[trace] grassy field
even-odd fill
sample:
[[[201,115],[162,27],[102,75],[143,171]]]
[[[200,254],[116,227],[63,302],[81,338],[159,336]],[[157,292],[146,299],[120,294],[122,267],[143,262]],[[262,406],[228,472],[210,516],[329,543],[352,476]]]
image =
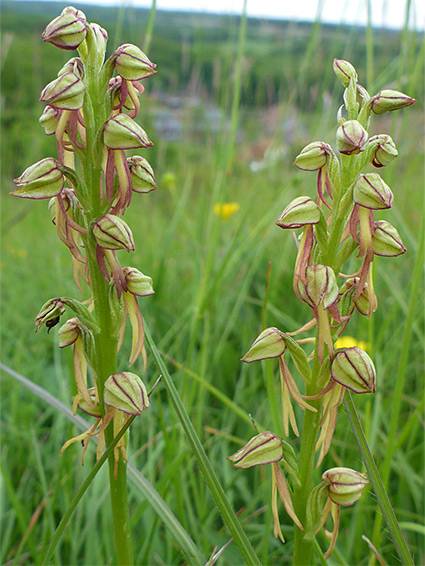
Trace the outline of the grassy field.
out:
[[[240,18],[158,12],[148,53],[159,69],[142,96],[141,122],[156,146],[144,153],[156,172],[158,190],[148,195],[137,195],[125,218],[132,227],[136,245],[131,264],[152,277],[156,294],[140,300],[142,311],[215,470],[263,565],[292,563],[292,528],[283,510],[280,515],[287,545],[273,539],[269,469],[235,470],[226,459],[254,434],[248,414],[263,428],[284,436],[278,411],[279,383],[269,384],[274,365],[242,365],[240,359],[265,325],[291,332],[309,320],[310,310],[296,299],[291,287],[296,248],[292,236],[274,225],[289,200],[306,193],[314,199],[315,177],[292,167],[293,159],[308,142],[319,139],[334,146],[335,116],[343,91],[332,72],[333,57],[347,59],[356,66],[360,81],[373,93],[384,87],[400,90],[419,100],[412,108],[378,118],[370,135],[389,132],[397,146],[400,157],[381,174],[394,193],[395,204],[384,218],[396,226],[408,251],[398,259],[376,258],[375,279],[379,308],[370,320],[353,317],[347,333],[366,342],[377,369],[377,394],[356,398],[356,405],[379,468],[390,465],[387,489],[417,565],[424,563],[423,486],[424,333],[423,270],[424,138],[423,35],[406,29],[402,32],[267,21],[248,21],[246,43],[241,61],[240,92],[235,71]],[[40,40],[41,29],[62,9],[57,4],[4,2],[2,52],[2,259],[2,363],[45,390],[70,408],[74,388],[71,352],[57,348],[57,330],[35,334],[33,320],[42,304],[52,296],[73,296],[84,300],[74,283],[67,249],[59,242],[45,203],[9,198],[13,179],[32,163],[55,153],[55,144],[39,128],[39,92],[69,57]],[[84,467],[80,466],[80,448],[74,445],[58,460],[60,446],[77,431],[66,415],[2,371],[1,564],[39,564],[63,512],[94,463],[94,451],[88,451]],[[221,548],[230,537],[208,491],[166,393],[160,384],[151,398],[152,408],[131,427],[130,463],[155,487],[207,560],[216,545]],[[113,547],[106,475],[101,471],[78,507],[54,554],[54,564],[112,564]],[[367,565],[372,554],[362,535],[373,541],[388,566],[399,563],[384,526],[374,533],[380,512],[370,489],[355,506],[344,509],[338,543],[328,564]],[[135,474],[130,483],[130,507],[137,564],[186,564],[179,541],[163,526]],[[111,51],[122,41],[144,45],[148,11],[82,7],[88,18],[109,28]],[[344,410],[340,410],[333,445],[321,469],[342,465],[361,470],[361,459]],[[217,562],[223,565],[242,564],[236,545],[230,544]],[[239,210],[227,219],[213,213],[216,203],[238,202]],[[145,380],[151,387],[159,374],[149,353]],[[400,414],[396,414],[398,384],[403,383]],[[130,347],[127,339],[119,355],[125,364]],[[390,447],[387,442],[395,425],[396,434]],[[171,135],[163,123],[176,125]],[[384,461],[390,449],[393,455],[389,464]],[[136,362],[134,371],[142,372],[142,363]]]

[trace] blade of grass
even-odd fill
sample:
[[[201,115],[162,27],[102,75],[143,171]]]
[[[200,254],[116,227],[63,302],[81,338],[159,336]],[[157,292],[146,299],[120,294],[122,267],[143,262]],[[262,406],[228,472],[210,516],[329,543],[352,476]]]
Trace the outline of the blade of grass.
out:
[[[212,467],[187,413],[176,388],[152,337],[148,326],[145,323],[145,337],[154,357],[156,363],[163,377],[163,381],[175,410],[185,432],[205,480],[227,527],[231,533],[237,546],[243,557],[248,564],[255,564],[260,566],[261,564],[248,539],[226,496],[217,476]]]
[[[197,563],[202,564],[206,561],[202,554],[165,502],[146,478],[129,462],[128,465],[128,477],[137,488],[143,495],[173,535],[181,547],[183,551],[188,557],[192,557],[192,563]],[[85,430],[91,425],[78,415],[74,415],[70,409],[49,393],[12,369],[0,362],[0,368],[46,402],[55,408],[69,420],[82,430]]]
[[[403,565],[407,565],[414,566],[414,562],[396,517],[387,493],[385,487],[371,453],[351,396],[348,390],[344,400],[344,405],[346,410],[364,463],[368,473],[368,477],[370,481],[377,499],[388,529],[392,538],[397,552]]]

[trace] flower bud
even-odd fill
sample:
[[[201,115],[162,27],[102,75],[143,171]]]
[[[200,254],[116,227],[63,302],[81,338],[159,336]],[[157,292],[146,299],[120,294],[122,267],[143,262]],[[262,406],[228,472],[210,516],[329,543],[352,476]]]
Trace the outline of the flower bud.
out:
[[[345,348],[337,352],[331,366],[331,375],[334,380],[342,385],[358,394],[367,393],[375,393],[376,387],[376,374],[374,365],[368,354],[358,347],[352,347],[350,348]]]
[[[261,333],[241,360],[242,361],[248,363],[265,359],[281,357],[287,348],[281,331],[274,327],[270,327],[261,332]]]
[[[57,324],[59,323],[60,316],[65,312],[65,306],[60,298],[51,299],[44,304],[37,315],[34,321],[36,324],[36,333],[44,323],[48,329],[48,331]]]
[[[141,296],[147,296],[155,293],[152,286],[152,279],[142,273],[134,267],[123,267],[122,271],[123,271],[126,280],[127,286],[127,290],[134,295]]]
[[[132,190],[138,193],[149,193],[157,188],[155,181],[153,170],[147,160],[139,156],[134,156],[127,159],[129,167],[132,185]]]
[[[389,135],[385,134],[381,134],[371,137],[369,140],[369,144],[377,144],[377,145],[372,157],[372,164],[377,168],[385,166],[392,162],[398,155],[396,147],[392,139]]]
[[[48,42],[62,49],[69,50],[76,49],[86,37],[87,31],[87,25],[86,18],[83,12],[69,6],[64,9],[60,15],[47,25],[42,35],[43,41]]]
[[[338,150],[341,154],[348,155],[357,154],[362,151],[367,141],[368,135],[366,131],[357,120],[348,120],[339,127],[336,134],[336,138]]]
[[[361,496],[366,485],[369,483],[365,474],[360,473],[348,468],[338,467],[326,471],[322,476],[322,479],[327,486],[329,498],[333,502],[338,505],[345,506],[349,506],[355,503]]]
[[[374,253],[379,256],[394,257],[400,255],[406,252],[406,250],[396,229],[389,223],[383,220],[375,221],[374,228],[374,232],[372,236],[372,245]]]
[[[60,169],[60,164],[52,158],[45,158],[26,169],[21,176],[13,181],[19,188],[10,194],[22,198],[39,199],[51,198],[58,195],[62,190],[64,186],[64,177]]]
[[[60,69],[57,75],[58,77],[69,72],[73,73],[79,78],[83,80],[85,73],[84,65],[80,57],[73,57]]]
[[[244,469],[259,465],[263,465],[278,462],[283,458],[282,441],[278,436],[271,432],[265,431],[252,438],[245,446],[235,453],[227,458],[229,460],[233,462],[234,467]]]
[[[325,310],[334,304],[338,296],[338,288],[334,271],[329,266],[321,265],[311,265],[306,270],[306,277],[305,281],[299,280],[298,287],[301,297],[311,308],[317,308],[321,302]]]
[[[48,105],[46,106],[43,113],[39,119],[39,122],[44,129],[46,135],[51,135],[55,133],[57,126],[59,118],[59,110]]]
[[[130,44],[122,44],[111,57],[115,59],[115,67],[118,74],[124,79],[133,81],[146,78],[156,73],[155,69],[156,65],[151,62],[148,58],[137,46]]]
[[[68,346],[74,344],[80,335],[79,326],[80,323],[79,318],[75,317],[70,319],[60,328],[58,333],[59,341],[59,347],[63,348]]]
[[[278,226],[284,229],[295,229],[303,227],[308,224],[317,224],[320,220],[320,208],[310,197],[302,196],[293,200],[284,210],[278,219],[276,223]]]
[[[96,400],[96,391],[94,387],[87,389],[88,396],[92,402],[89,406],[88,402],[84,398],[79,395],[78,404],[78,408],[87,414],[96,418],[98,418],[102,416],[100,405]]]
[[[81,79],[77,75],[72,72],[66,72],[47,85],[42,92],[39,100],[48,104],[56,108],[68,110],[76,110],[82,107],[86,87]]]
[[[351,77],[355,81],[357,81],[357,74],[354,67],[349,62],[344,60],[334,59],[333,62],[333,69],[337,77],[345,88],[347,88],[349,84]]]
[[[400,92],[392,90],[383,90],[374,95],[370,100],[371,108],[374,113],[379,115],[379,114],[404,108],[414,104],[416,100]]]
[[[106,147],[116,150],[121,149],[132,149],[149,147],[153,145],[146,133],[134,120],[125,114],[120,113],[108,120],[104,126],[104,142]]]
[[[370,301],[368,285],[365,283],[363,288],[359,297],[355,298],[358,288],[359,278],[358,277],[347,279],[340,289],[340,295],[341,297],[339,307],[341,315],[347,315],[351,310],[351,306],[353,302],[357,310],[364,316],[368,316],[370,312]]]
[[[377,173],[368,173],[366,174],[362,174],[355,180],[353,191],[353,200],[362,207],[374,210],[385,209],[391,208],[393,199],[393,194],[388,186]]]
[[[106,50],[106,46],[108,39],[108,34],[106,30],[99,25],[95,23],[90,23],[89,25],[91,32],[93,40],[93,48],[97,55],[97,59],[100,64],[103,63],[104,58]]]
[[[117,216],[111,214],[107,214],[96,221],[93,227],[93,234],[99,246],[106,249],[115,250],[125,249],[129,252],[135,249],[132,233],[126,222]]]
[[[150,403],[146,388],[142,380],[136,375],[130,372],[122,372],[111,375],[105,382],[104,397],[104,403],[120,411],[133,415],[139,415],[144,410],[148,408]]]
[[[317,142],[313,142],[307,145],[296,158],[294,163],[299,169],[309,171],[314,171],[322,168],[327,163],[328,157],[333,154],[332,148],[327,144],[318,140]]]

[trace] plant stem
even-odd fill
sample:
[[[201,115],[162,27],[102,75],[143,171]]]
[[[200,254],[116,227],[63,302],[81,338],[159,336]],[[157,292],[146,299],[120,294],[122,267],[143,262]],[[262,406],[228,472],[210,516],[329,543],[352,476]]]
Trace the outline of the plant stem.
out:
[[[315,453],[315,445],[319,429],[320,415],[320,400],[310,401],[311,405],[318,409],[316,413],[309,410],[304,411],[304,417],[303,426],[301,434],[301,444],[299,458],[299,474],[300,486],[294,490],[294,507],[301,524],[306,525],[306,509],[308,497],[312,488]],[[294,524],[294,545],[293,566],[305,566],[310,564],[313,550],[314,540],[310,541],[304,540],[304,533]],[[317,377],[319,370],[319,366],[316,349],[311,382],[307,385],[306,390],[307,395],[314,395],[318,393],[317,381]]]

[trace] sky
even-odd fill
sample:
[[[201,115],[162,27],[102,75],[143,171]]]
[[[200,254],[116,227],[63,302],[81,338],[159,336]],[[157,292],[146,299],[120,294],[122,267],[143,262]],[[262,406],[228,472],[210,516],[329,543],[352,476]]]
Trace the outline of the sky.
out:
[[[345,23],[361,25],[367,25],[367,8],[368,0],[247,0],[248,16],[286,19],[298,21],[313,21],[320,10],[321,21],[329,23]],[[157,0],[156,5],[157,10],[183,10],[219,13],[230,13],[241,14],[244,0]],[[371,0],[372,23],[374,27],[381,27],[398,29],[404,26],[407,0]],[[411,0],[409,26],[421,30],[425,30],[425,0]],[[128,5],[144,7],[151,7],[151,0],[82,0],[77,3],[97,4],[107,6],[119,5],[122,1]]]

